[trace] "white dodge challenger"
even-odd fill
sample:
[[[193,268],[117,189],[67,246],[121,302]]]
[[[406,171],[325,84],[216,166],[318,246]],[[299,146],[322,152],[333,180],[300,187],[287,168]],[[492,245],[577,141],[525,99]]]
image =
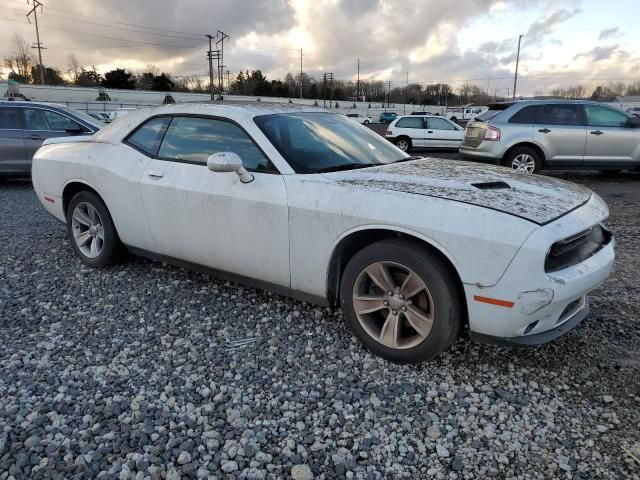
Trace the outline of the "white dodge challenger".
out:
[[[72,247],[83,262],[99,268],[119,260],[124,251],[196,269],[319,304],[342,308],[346,324],[367,348],[389,359],[412,362],[431,359],[452,344],[467,324],[472,338],[485,342],[513,345],[535,345],[551,341],[579,324],[588,313],[586,294],[608,279],[614,259],[614,240],[604,225],[609,209],[599,196],[584,188],[552,178],[519,175],[505,168],[409,156],[370,130],[337,114],[310,108],[260,104],[179,104],[131,113],[92,136],[48,140],[33,159],[33,184],[38,197],[48,212],[66,224]]]

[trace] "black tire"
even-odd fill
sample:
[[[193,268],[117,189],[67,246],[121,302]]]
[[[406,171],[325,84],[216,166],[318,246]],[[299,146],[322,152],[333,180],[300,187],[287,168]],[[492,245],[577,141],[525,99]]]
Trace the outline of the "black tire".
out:
[[[433,359],[455,342],[463,327],[463,299],[455,274],[447,263],[439,256],[416,242],[391,239],[377,242],[361,250],[350,260],[342,276],[340,288],[340,303],[346,324],[360,341],[373,353],[389,360],[406,363],[415,363]],[[381,343],[366,331],[360,322],[354,308],[353,302],[354,288],[361,288],[356,285],[364,269],[377,262],[389,262],[403,266],[414,272],[425,284],[433,301],[432,311],[433,321],[430,331],[423,339],[418,338],[419,343],[407,348],[391,348]],[[401,329],[411,328],[405,315]],[[385,315],[391,314],[390,307],[383,307],[388,310],[380,313],[383,322]]]
[[[369,123],[369,120],[365,120],[363,123],[366,125],[369,125],[370,121]]]
[[[503,160],[503,165],[515,171],[517,171],[514,166],[514,162],[518,157],[523,156],[529,156],[533,161],[533,171],[523,172],[532,174],[539,173],[542,167],[542,159],[537,151],[529,147],[524,146],[520,146],[514,148],[507,153]]]
[[[457,117],[453,116],[450,120],[455,123],[457,122]]]
[[[412,143],[410,138],[406,137],[403,136],[396,139],[394,143],[401,150],[406,152],[410,150],[412,147]],[[406,144],[406,149],[405,147]]]
[[[86,264],[92,267],[101,268],[116,263],[122,259],[125,250],[116,230],[109,212],[106,206],[99,196],[92,192],[87,190],[76,193],[69,203],[66,214],[67,222],[67,231],[69,240],[77,256]],[[72,217],[76,207],[81,204],[87,204],[94,208],[98,213],[103,233],[103,238],[101,250],[97,256],[93,258],[87,255],[81,250],[76,241],[74,235],[74,228],[72,224]]]

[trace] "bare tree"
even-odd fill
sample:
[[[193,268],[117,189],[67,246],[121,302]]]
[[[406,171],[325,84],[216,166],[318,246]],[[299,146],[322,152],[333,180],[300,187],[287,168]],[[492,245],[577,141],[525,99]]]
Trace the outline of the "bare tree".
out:
[[[27,42],[22,36],[15,34],[12,40],[12,44],[13,50],[12,54],[4,57],[4,61],[7,68],[11,70],[8,78],[24,83],[29,83],[31,80],[31,68],[35,63],[35,58],[31,51]]]
[[[82,71],[82,66],[74,54],[70,54],[68,58],[68,67],[67,72],[71,79],[73,84],[76,84],[80,75]]]

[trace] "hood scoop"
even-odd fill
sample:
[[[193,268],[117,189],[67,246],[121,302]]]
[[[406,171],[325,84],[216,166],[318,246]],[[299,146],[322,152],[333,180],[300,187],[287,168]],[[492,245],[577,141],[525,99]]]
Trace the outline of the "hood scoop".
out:
[[[484,182],[472,183],[471,185],[476,188],[482,190],[494,190],[511,189],[510,185],[503,181],[495,181],[491,182]]]

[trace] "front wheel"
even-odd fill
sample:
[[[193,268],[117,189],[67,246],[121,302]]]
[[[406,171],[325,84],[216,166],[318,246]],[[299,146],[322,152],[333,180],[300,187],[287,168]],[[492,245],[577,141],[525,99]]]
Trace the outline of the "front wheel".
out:
[[[72,198],[67,209],[67,225],[69,239],[75,252],[84,263],[93,267],[102,267],[116,262],[124,249],[107,208],[103,201],[95,193],[88,191],[81,191]]]
[[[438,256],[418,244],[394,239],[381,241],[366,247],[354,256],[347,266],[343,275],[340,290],[340,301],[346,324],[363,344],[374,353],[391,360],[403,362],[418,362],[433,359],[452,344],[456,339],[462,327],[462,302],[454,274],[446,263]]]
[[[405,152],[409,150],[411,147],[411,141],[408,139],[403,137],[396,140],[395,145],[401,150]]]
[[[363,123],[366,125],[368,125],[370,123],[369,120],[365,120]]]
[[[509,152],[504,161],[504,165],[519,173],[531,174],[538,173],[541,168],[541,160],[539,154],[533,149],[526,147],[518,147]]]

